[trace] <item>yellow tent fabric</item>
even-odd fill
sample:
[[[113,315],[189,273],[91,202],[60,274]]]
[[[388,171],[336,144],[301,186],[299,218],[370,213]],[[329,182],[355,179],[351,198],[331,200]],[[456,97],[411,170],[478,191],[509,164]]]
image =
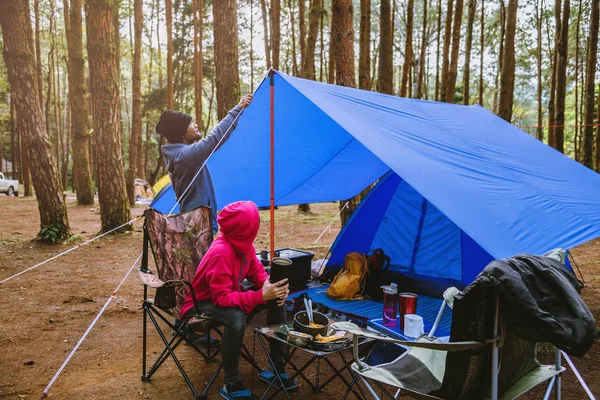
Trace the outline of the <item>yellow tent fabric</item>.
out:
[[[168,174],[167,174],[162,177],[154,184],[153,189],[155,193],[157,193],[165,186],[171,182],[170,178]]]

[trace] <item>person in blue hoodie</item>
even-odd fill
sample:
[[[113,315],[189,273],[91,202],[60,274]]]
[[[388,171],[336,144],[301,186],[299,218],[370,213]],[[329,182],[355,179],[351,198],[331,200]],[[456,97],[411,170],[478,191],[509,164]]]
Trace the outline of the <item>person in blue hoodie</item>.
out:
[[[253,96],[249,94],[242,97],[240,101],[219,123],[210,134],[203,138],[196,123],[192,122],[192,117],[188,114],[172,110],[167,110],[163,112],[155,128],[158,134],[167,139],[168,143],[162,146],[162,152],[172,185],[180,205],[180,212],[185,213],[201,206],[211,207],[213,234],[216,234],[218,228],[217,219],[217,205],[215,193],[209,169],[205,164],[210,155],[220,147],[230,136],[237,124],[237,116],[253,101]],[[199,335],[194,332],[190,332],[187,339],[197,345],[207,345],[209,340],[211,344],[218,344],[217,340],[207,335]],[[175,328],[177,329],[181,326],[182,322],[175,319]],[[198,172],[198,177],[193,178]]]

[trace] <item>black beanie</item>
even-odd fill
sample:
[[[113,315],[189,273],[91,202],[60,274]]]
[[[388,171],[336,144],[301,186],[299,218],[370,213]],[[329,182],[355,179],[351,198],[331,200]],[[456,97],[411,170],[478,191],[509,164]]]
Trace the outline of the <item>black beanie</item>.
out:
[[[178,111],[166,110],[161,116],[155,128],[156,132],[167,139],[171,143],[181,143],[184,135],[192,119],[190,115]]]

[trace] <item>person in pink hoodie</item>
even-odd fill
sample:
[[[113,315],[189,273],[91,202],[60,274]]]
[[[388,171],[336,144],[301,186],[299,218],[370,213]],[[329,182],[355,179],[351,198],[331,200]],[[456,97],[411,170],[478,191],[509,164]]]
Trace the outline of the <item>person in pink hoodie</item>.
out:
[[[225,386],[219,391],[225,399],[251,399],[254,395],[242,384],[239,372],[239,364],[244,334],[248,319],[261,309],[267,309],[267,325],[285,322],[285,310],[283,305],[289,293],[287,279],[275,283],[271,283],[263,265],[258,261],[253,243],[260,227],[260,218],[257,206],[251,201],[241,201],[226,205],[219,214],[217,220],[221,230],[202,260],[192,282],[198,310],[194,306],[194,300],[189,293],[182,306],[181,312],[185,319],[199,312],[214,318],[224,327],[221,347],[225,374]],[[285,386],[289,389],[297,387],[297,383],[288,379],[284,373],[284,347],[273,343],[271,347],[271,354]],[[252,283],[252,289],[244,292],[242,282],[245,278]]]

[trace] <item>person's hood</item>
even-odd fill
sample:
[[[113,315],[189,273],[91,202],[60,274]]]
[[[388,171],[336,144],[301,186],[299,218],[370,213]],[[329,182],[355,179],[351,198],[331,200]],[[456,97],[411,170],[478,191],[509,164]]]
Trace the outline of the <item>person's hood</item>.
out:
[[[229,204],[222,209],[218,216],[218,222],[223,238],[230,242],[234,247],[238,253],[242,253],[249,257],[255,253],[253,243],[258,233],[260,222],[260,218],[257,206],[252,201],[240,201]]]
[[[168,143],[161,147],[164,158],[167,171],[171,173],[174,166],[175,159],[180,152],[187,144],[181,143]]]

